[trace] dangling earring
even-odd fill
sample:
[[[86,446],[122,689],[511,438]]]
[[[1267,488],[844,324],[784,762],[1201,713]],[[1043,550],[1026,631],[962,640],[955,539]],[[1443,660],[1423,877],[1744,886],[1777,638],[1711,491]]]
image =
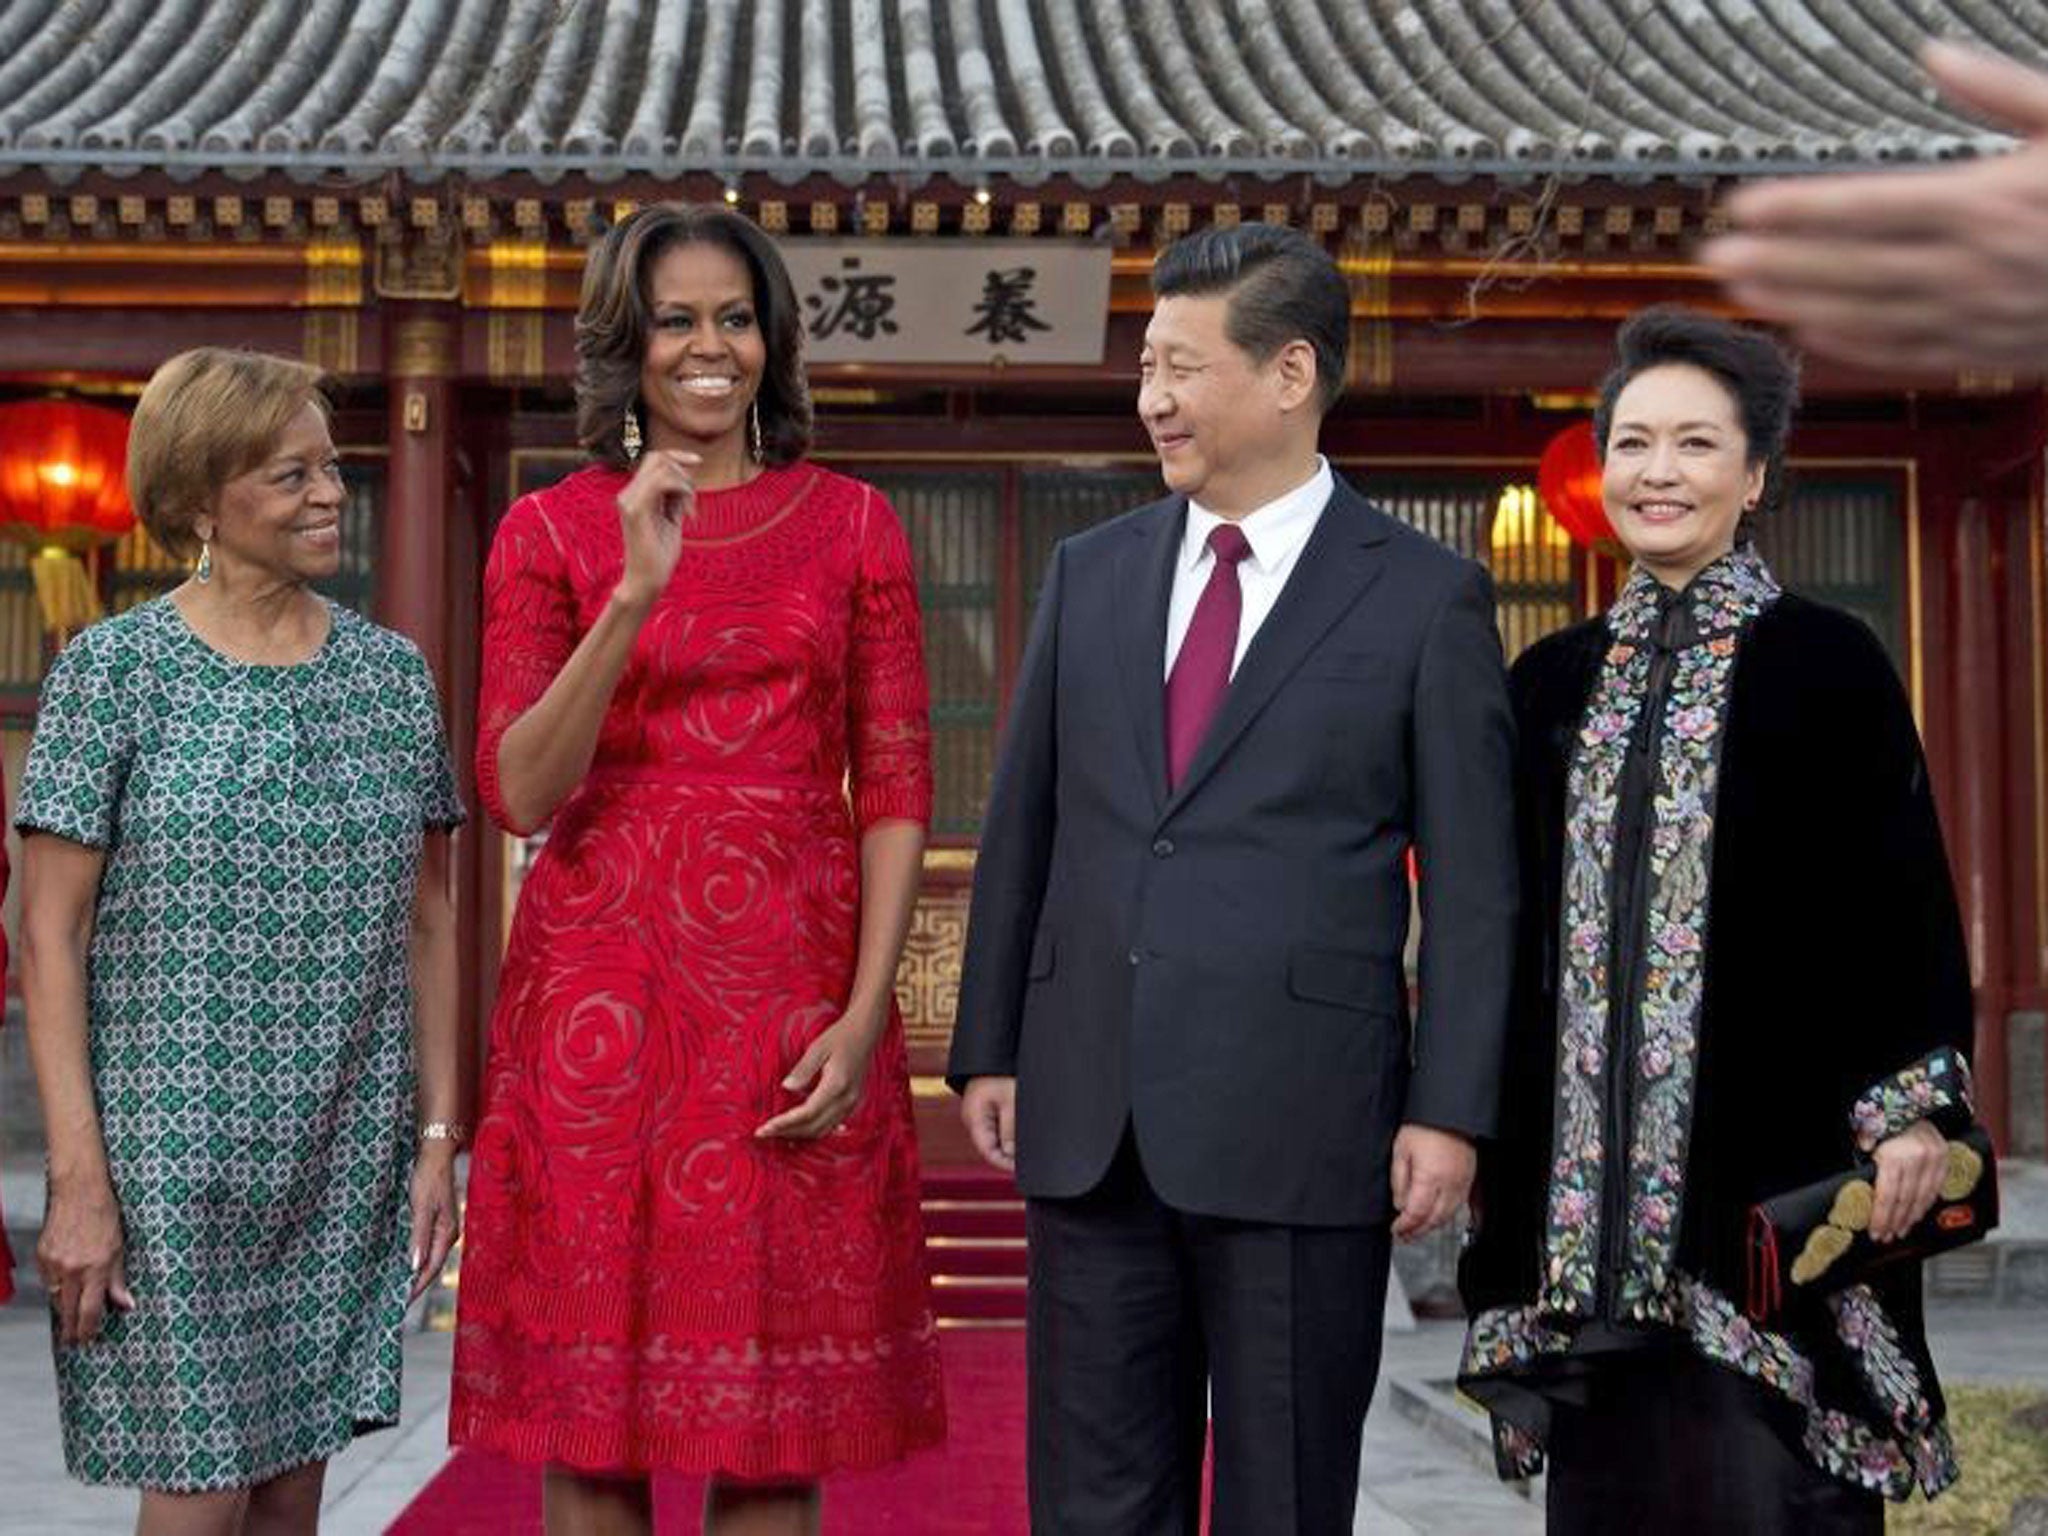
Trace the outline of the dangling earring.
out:
[[[625,410],[621,436],[622,447],[629,464],[637,462],[642,450],[643,443],[639,421],[633,407],[629,406]]]
[[[765,461],[762,430],[757,399],[750,403],[749,422],[749,437],[751,457],[757,464]]]
[[[194,571],[194,577],[201,585],[211,582],[213,571],[213,564],[210,541],[202,540],[202,551]]]

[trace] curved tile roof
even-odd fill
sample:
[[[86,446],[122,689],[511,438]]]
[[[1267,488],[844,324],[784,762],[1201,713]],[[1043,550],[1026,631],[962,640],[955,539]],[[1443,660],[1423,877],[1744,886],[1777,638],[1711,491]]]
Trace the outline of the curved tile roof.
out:
[[[1720,174],[1830,162],[1944,157],[2008,144],[1936,103],[1917,76],[1912,50],[1930,32],[1973,39],[2035,60],[2048,55],[2048,6],[1980,0],[606,0],[0,0],[0,166],[241,174],[592,175],[767,172],[789,182],[818,171],[854,184],[872,175],[1105,179],[1307,173],[1334,184],[1355,175]]]

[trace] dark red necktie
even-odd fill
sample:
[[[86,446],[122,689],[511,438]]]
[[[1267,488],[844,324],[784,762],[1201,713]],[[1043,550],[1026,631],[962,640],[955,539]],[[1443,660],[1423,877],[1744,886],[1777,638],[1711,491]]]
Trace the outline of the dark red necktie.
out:
[[[1180,783],[1228,687],[1238,638],[1242,601],[1237,565],[1251,553],[1248,539],[1235,524],[1221,523],[1211,531],[1206,542],[1214,560],[1211,575],[1199,598],[1188,629],[1165,686],[1165,716],[1170,790]]]

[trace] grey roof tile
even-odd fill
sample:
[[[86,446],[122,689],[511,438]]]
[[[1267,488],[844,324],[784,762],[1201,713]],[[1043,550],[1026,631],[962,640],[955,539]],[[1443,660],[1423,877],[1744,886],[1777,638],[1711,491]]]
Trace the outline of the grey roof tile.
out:
[[[1004,119],[998,98],[994,67],[984,43],[979,7],[971,0],[942,0],[943,12],[947,16],[955,50],[956,93],[968,127],[960,149],[967,157],[989,159],[1014,156],[1018,152],[1016,139]]]
[[[895,0],[901,52],[899,62],[903,75],[903,98],[909,115],[905,142],[911,152],[928,160],[943,161],[956,156],[958,142],[947,114],[947,97],[936,48],[934,22],[930,0]]]
[[[1925,88],[1912,56],[1928,34],[1963,36],[2030,59],[2048,55],[2048,5],[1997,0],[1129,0],[272,0],[0,0],[0,168],[202,171],[492,176],[767,171],[777,176],[1021,178],[1311,173],[1328,184],[1359,174],[1573,173],[1656,176],[1992,151],[2009,141],[1953,113]]]

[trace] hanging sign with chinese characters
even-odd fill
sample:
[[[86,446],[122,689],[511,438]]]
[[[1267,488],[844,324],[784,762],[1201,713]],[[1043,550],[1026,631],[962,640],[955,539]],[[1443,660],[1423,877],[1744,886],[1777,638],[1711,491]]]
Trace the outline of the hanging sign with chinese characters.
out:
[[[780,243],[799,298],[808,362],[866,362],[901,364],[1098,364],[1103,360],[1110,277],[1110,251],[1105,245],[1032,241],[979,241],[955,244],[805,239]]]

